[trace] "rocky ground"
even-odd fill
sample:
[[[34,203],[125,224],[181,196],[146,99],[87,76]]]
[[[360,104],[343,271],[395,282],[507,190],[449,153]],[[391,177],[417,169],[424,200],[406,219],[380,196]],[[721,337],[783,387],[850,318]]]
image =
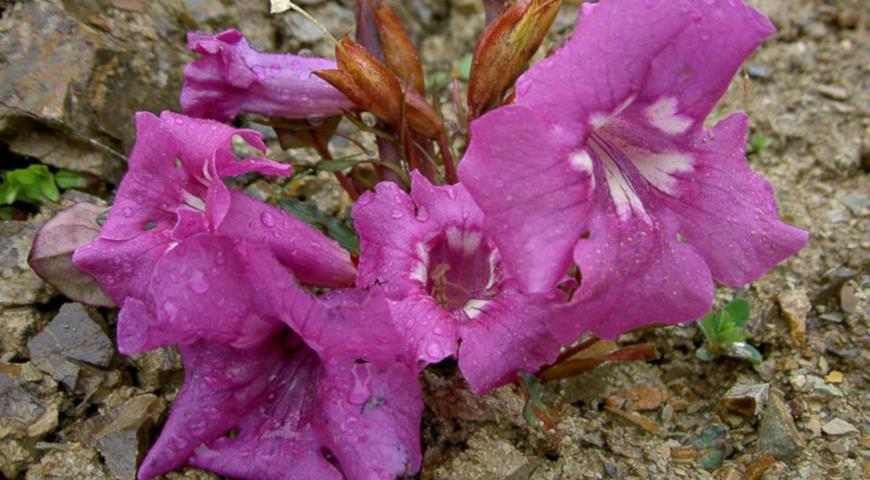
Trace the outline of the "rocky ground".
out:
[[[750,341],[766,359],[757,367],[734,359],[703,363],[694,356],[704,339],[696,326],[661,328],[624,336],[622,343],[652,342],[660,353],[655,361],[607,364],[572,379],[545,384],[544,397],[556,426],[549,430],[529,425],[522,416],[523,398],[516,388],[505,387],[485,397],[472,396],[449,364],[425,372],[426,406],[422,479],[526,479],[673,478],[761,479],[870,478],[870,306],[870,32],[870,6],[863,0],[755,0],[777,25],[780,32],[746,63],[745,77],[736,80],[715,117],[740,108],[751,113],[755,145],[770,144],[749,156],[752,166],[773,182],[784,219],[813,233],[809,245],[796,257],[746,289],[719,291],[720,305],[735,297],[751,303]],[[177,353],[166,349],[127,359],[116,353],[113,344],[114,311],[88,309],[64,299],[28,269],[26,259],[35,230],[61,207],[78,201],[106,202],[124,169],[124,158],[133,141],[132,114],[138,110],[176,109],[182,65],[193,57],[183,48],[186,30],[238,27],[261,49],[330,54],[317,29],[294,16],[268,17],[267,2],[235,2],[216,0],[0,0],[0,171],[38,162],[91,174],[88,192],[65,191],[60,201],[20,212],[17,219],[0,224],[0,478],[133,479],[136,465],[157,433],[182,378]],[[477,0],[408,0],[400,3],[430,72],[457,72],[483,22]],[[316,177],[281,188],[282,194],[298,195],[330,214],[346,204],[329,178]],[[349,2],[301,1],[337,35],[353,28]],[[552,42],[570,31],[577,5],[567,5],[555,24]],[[270,185],[255,182],[247,190],[262,197],[276,194]],[[166,478],[217,478],[189,468]]]

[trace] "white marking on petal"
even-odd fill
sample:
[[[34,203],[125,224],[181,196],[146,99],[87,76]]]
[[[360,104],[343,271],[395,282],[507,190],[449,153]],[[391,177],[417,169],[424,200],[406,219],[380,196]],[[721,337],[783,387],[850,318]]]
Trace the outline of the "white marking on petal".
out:
[[[430,260],[429,253],[424,244],[420,242],[417,246],[418,259],[421,261],[414,267],[414,269],[411,274],[411,278],[419,281],[425,285],[428,281],[428,267]]]
[[[420,282],[425,285],[428,280],[428,269],[426,264],[419,262],[414,268],[411,274],[411,279],[416,280]]]
[[[654,186],[663,192],[674,196],[678,193],[675,188],[677,180],[672,174],[683,172],[690,172],[694,170],[693,163],[693,158],[689,155],[677,152],[660,154],[652,153],[640,153],[632,157],[633,162],[643,176]]]
[[[490,253],[488,258],[489,270],[489,278],[487,284],[485,288],[488,290],[492,288],[495,284],[497,279],[496,276],[497,267],[500,259],[499,254],[497,249],[493,249]]]
[[[613,111],[608,113],[594,113],[590,115],[589,122],[594,129],[598,129],[607,123],[611,119],[617,116],[630,106],[636,100],[636,94],[629,97]]]
[[[676,98],[672,97],[663,97],[645,109],[645,113],[648,120],[653,126],[666,133],[672,135],[682,134],[692,126],[693,120],[689,117],[681,115],[677,113],[678,102]]]
[[[462,237],[463,237],[462,232],[457,228],[453,226],[447,228],[446,232],[445,232],[448,244],[449,247],[454,251],[462,249],[463,242]]]
[[[651,219],[647,213],[641,200],[631,185],[617,165],[607,152],[593,144],[593,148],[597,156],[601,161],[604,168],[606,181],[609,192],[617,211],[619,218],[624,221],[628,220],[633,212],[646,222],[651,224]]]
[[[205,201],[199,197],[194,195],[186,190],[182,189],[182,194],[184,203],[193,208],[204,213],[205,209]]]
[[[489,300],[477,299],[469,299],[463,307],[463,311],[469,319],[474,319],[482,313],[483,308],[491,302]]]
[[[593,171],[593,165],[591,157],[585,149],[581,149],[572,153],[569,157],[570,164],[577,170],[591,175]]]
[[[609,119],[609,115],[600,113],[590,114],[589,121],[590,125],[591,124],[594,129],[597,129],[603,126]]]
[[[475,232],[466,232],[464,236],[463,245],[463,251],[465,256],[470,256],[475,254],[479,246],[481,241],[481,235]]]

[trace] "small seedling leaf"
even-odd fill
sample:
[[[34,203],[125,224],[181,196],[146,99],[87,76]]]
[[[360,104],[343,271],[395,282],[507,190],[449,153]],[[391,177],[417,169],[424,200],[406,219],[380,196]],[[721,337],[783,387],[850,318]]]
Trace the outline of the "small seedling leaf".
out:
[[[749,318],[750,307],[746,301],[741,299],[736,299],[731,302],[725,307],[724,312],[727,312],[736,325],[741,328],[745,326]]]

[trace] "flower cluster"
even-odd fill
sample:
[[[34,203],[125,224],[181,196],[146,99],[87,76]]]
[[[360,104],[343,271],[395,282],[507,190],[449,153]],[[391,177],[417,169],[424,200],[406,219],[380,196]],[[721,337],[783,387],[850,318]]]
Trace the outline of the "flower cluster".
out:
[[[746,160],[747,116],[734,113],[708,130],[703,123],[746,56],[774,31],[767,18],[740,0],[609,0],[583,5],[576,31],[560,49],[523,72],[560,8],[557,0],[518,2],[494,17],[477,45],[468,94],[469,144],[455,174],[444,119],[425,100],[418,57],[394,13],[382,2],[359,1],[357,16],[377,23],[359,25],[358,43],[346,37],[336,42],[336,61],[254,51],[238,31],[189,34],[189,47],[202,57],[186,67],[181,102],[186,114],[137,115],[137,139],[111,211],[97,238],[74,251],[74,265],[93,276],[120,312],[117,327],[119,351],[130,354],[177,344],[187,373],[167,423],[138,473],[143,480],[188,464],[240,479],[315,478],[388,479],[420,470],[419,429],[423,407],[418,373],[428,365],[453,356],[472,390],[481,394],[550,364],[585,331],[608,339],[645,324],[692,322],[711,309],[715,281],[736,287],[751,282],[804,246],[808,234],[780,222],[770,184],[750,170]],[[359,125],[362,109],[378,119],[380,158],[371,165],[348,164],[335,174],[356,200],[351,214],[360,242],[358,259],[327,236],[290,215],[228,186],[225,179],[253,172],[269,176],[290,176],[292,167],[262,158],[236,158],[233,138],[265,153],[259,133],[222,124],[246,113],[283,121],[346,116]],[[315,145],[329,161],[327,146]]]

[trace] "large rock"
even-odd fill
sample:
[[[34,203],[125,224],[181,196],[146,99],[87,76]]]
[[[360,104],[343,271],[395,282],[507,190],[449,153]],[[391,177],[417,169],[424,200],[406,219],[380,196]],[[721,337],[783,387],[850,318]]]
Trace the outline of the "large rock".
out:
[[[95,316],[78,303],[67,303],[62,306],[59,312],[46,328],[28,343],[31,359],[36,366],[70,389],[75,388],[81,368],[79,361],[99,367],[107,367],[113,355],[114,345],[101,327],[102,319]]]
[[[5,140],[13,152],[34,157],[54,166],[90,172],[110,181],[117,181],[124,170],[124,154],[132,143],[134,132],[133,115],[136,110],[177,109],[177,100],[182,78],[182,67],[191,57],[185,47],[186,25],[179,20],[185,10],[182,1],[95,0],[70,2],[35,0],[13,4],[0,21],[0,40],[4,54],[0,59],[0,139]]]

